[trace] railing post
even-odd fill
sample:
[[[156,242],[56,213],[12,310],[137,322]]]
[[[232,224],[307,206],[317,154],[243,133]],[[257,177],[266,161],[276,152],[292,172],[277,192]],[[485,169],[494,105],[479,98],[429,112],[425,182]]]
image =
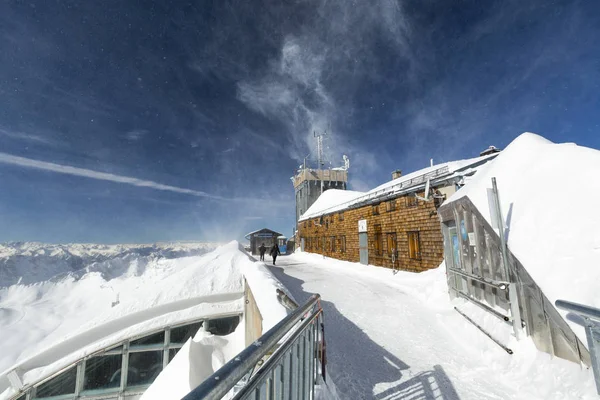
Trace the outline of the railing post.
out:
[[[502,257],[506,280],[509,282],[509,299],[510,303],[513,328],[517,340],[521,339],[523,335],[523,331],[516,283],[511,277],[508,256],[508,249],[506,239],[504,233],[504,220],[501,208],[499,194],[495,177],[492,177],[492,183],[498,222],[499,235],[501,244]]]
[[[557,300],[554,305],[558,308],[572,312],[583,318],[585,325],[586,334],[590,356],[597,392],[600,396],[600,309],[562,300]]]
[[[584,318],[586,325],[585,329],[588,343],[588,348],[590,355],[594,377],[596,385],[597,392],[600,396],[600,326],[589,318]]]

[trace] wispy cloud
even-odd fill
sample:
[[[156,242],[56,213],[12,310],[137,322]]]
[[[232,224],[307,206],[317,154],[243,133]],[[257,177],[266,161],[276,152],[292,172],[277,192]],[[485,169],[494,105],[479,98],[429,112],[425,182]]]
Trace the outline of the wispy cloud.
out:
[[[58,164],[16,156],[5,153],[0,153],[0,163],[8,164],[22,167],[47,171],[99,180],[131,185],[134,186],[178,193],[207,199],[245,203],[260,203],[264,201],[263,199],[240,197],[231,198],[215,195],[201,191],[162,184],[157,182],[119,175],[107,173],[76,167]],[[275,206],[279,203],[287,206],[290,202],[286,201],[279,202],[272,200],[267,200],[271,206]]]
[[[7,137],[11,139],[22,140],[31,142],[35,142],[45,144],[51,144],[52,142],[48,139],[41,136],[36,135],[23,132],[15,132],[0,128],[0,136]]]
[[[400,3],[394,0],[383,0],[375,3],[347,2],[320,2],[314,9],[314,16],[300,32],[284,34],[279,55],[271,59],[264,73],[238,80],[237,98],[249,108],[286,126],[293,145],[289,150],[289,156],[301,160],[314,146],[313,132],[328,132],[330,147],[325,149],[326,157],[331,161],[341,159],[341,154],[366,153],[365,149],[358,150],[349,145],[347,134],[341,127],[351,113],[348,107],[355,95],[360,77],[371,74],[376,41],[383,37],[390,46],[407,59],[412,59],[408,43],[410,29]],[[346,84],[340,84],[341,77],[347,77]]]
[[[130,141],[137,141],[141,139],[146,135],[147,135],[148,131],[144,129],[136,129],[131,131],[130,131],[125,134],[125,138]]]

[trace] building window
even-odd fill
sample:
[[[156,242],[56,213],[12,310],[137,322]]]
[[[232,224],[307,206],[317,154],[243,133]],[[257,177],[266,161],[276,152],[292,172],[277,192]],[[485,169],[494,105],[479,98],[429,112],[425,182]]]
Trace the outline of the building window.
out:
[[[379,215],[379,204],[377,204],[372,206],[372,215]]]
[[[414,259],[421,259],[419,231],[414,231],[412,232],[408,232],[409,256],[409,258]]]
[[[413,196],[410,195],[406,197],[406,207],[409,208],[417,207],[418,205],[418,199],[417,197],[413,195]]]
[[[76,379],[77,375],[77,368],[72,366],[68,371],[64,372],[40,385],[37,387],[36,398],[52,397],[57,396],[72,394],[75,392]]]
[[[375,253],[378,257],[383,255],[383,236],[381,230],[381,225],[374,225],[374,247]]]
[[[387,203],[387,212],[390,212],[395,211],[396,207],[396,200],[392,200]]]
[[[343,235],[339,237],[340,243],[340,250],[343,254],[344,253],[346,252],[346,237],[347,236]]]
[[[128,363],[127,387],[145,385],[151,384],[162,370],[163,364],[163,350],[157,351],[130,352]]]
[[[335,236],[331,236],[330,240],[331,244],[331,252],[335,252],[336,250],[336,240]]]
[[[343,221],[344,219],[344,214],[343,212],[339,212],[338,215],[338,221]]]
[[[326,250],[326,237],[322,237],[322,247],[324,253]]]
[[[84,391],[95,390],[99,390],[116,389],[120,388],[121,380],[122,357],[121,353],[116,355],[98,356],[85,360],[85,376],[83,388]]]
[[[397,238],[396,233],[387,233],[387,250],[388,256],[392,257],[392,256],[397,254]]]

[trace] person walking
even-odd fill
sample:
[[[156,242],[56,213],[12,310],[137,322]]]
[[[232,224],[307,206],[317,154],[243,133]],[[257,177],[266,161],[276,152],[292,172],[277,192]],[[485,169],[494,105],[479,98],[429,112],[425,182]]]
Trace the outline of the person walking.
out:
[[[278,247],[277,243],[275,243],[270,250],[270,253],[273,259],[273,265],[275,265],[277,255],[281,254]]]
[[[264,261],[264,256],[266,251],[266,247],[263,242],[259,248],[260,256],[260,261]]]

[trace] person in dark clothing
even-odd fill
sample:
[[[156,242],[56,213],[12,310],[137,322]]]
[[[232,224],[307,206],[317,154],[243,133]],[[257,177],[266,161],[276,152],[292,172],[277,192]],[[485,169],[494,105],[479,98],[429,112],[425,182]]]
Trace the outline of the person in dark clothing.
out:
[[[277,257],[280,253],[278,245],[275,243],[270,250],[270,253],[273,259],[273,265],[275,265],[276,259]]]
[[[260,256],[260,261],[264,261],[264,255],[266,251],[266,247],[263,242],[259,248]]]

